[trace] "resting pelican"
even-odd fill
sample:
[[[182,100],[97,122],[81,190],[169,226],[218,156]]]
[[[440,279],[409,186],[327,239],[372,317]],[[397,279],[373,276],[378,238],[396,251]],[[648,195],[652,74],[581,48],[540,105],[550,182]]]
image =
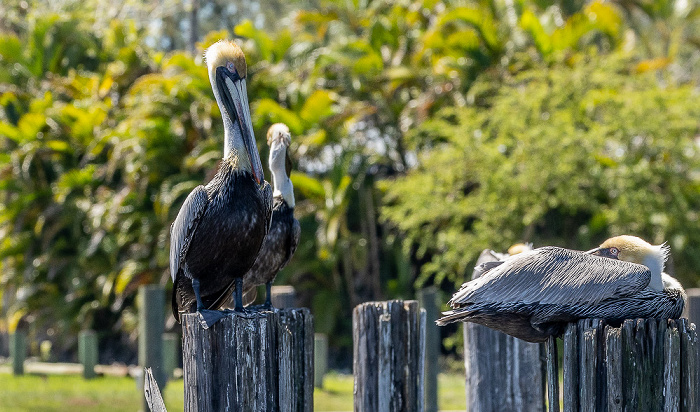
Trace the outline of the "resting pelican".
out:
[[[243,281],[243,288],[244,300],[251,301],[255,299],[256,287],[262,284],[266,284],[266,299],[262,308],[271,310],[271,285],[278,272],[289,262],[297,247],[301,231],[299,222],[294,217],[295,200],[293,190],[293,186],[288,174],[287,166],[292,166],[286,151],[292,141],[289,129],[285,124],[275,123],[269,129],[267,135],[267,142],[270,147],[269,164],[274,187],[273,200],[272,223],[256,261],[252,268],[245,274]]]
[[[548,336],[561,334],[566,323],[585,318],[601,318],[613,323],[632,318],[679,318],[682,313],[686,296],[682,287],[674,278],[662,272],[670,249],[664,245],[654,246],[637,237],[624,235],[608,239],[598,248],[585,252],[574,251],[556,247],[543,247],[509,257],[502,261],[485,263],[481,267],[483,272],[480,277],[464,284],[448,303],[454,309],[443,313],[437,324],[442,325],[458,321],[469,321],[485,325],[530,342],[544,342]]]
[[[252,127],[246,87],[247,68],[243,52],[234,42],[221,41],[208,48],[205,55],[211,85],[224,122],[224,156],[215,177],[205,186],[197,186],[185,200],[171,228],[170,268],[174,286],[172,298],[173,315],[180,322],[180,313],[197,311],[201,313],[204,327],[208,327],[225,315],[217,310],[228,298],[236,285],[235,310],[243,311],[241,291],[243,277],[253,264],[269,228],[271,213],[272,188],[265,181]]]

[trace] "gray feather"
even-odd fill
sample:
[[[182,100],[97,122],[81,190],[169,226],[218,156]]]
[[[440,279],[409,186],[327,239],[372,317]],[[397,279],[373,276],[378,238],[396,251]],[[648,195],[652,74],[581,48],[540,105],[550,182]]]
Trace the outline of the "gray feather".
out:
[[[590,306],[607,299],[629,296],[645,288],[651,279],[651,271],[645,266],[555,247],[544,247],[520,254],[507,259],[501,264],[486,271],[478,279],[465,283],[449,302],[454,309],[476,303],[497,302],[503,304],[511,302],[525,305],[529,304],[576,305],[584,303]]]

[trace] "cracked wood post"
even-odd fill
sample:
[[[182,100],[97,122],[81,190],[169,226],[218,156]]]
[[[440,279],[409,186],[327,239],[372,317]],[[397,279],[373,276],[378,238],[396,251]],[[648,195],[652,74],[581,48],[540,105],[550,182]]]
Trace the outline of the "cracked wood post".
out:
[[[395,300],[386,302],[369,302],[356,306],[353,312],[354,376],[354,410],[358,412],[363,411],[390,412],[422,412],[424,407],[425,326],[426,322],[425,310],[420,309],[417,301],[405,301]]]
[[[208,329],[202,329],[197,313],[184,315],[182,320],[183,338],[184,411],[311,411],[313,407],[313,386],[314,382],[313,361],[314,336],[312,316],[307,308],[298,308],[248,314],[232,313]]]
[[[638,411],[698,411],[698,346],[695,326],[686,320],[629,319],[618,327],[611,326],[598,319],[585,319],[568,325],[564,335],[563,386],[563,411],[598,411],[607,412],[633,410]],[[548,380],[551,386],[558,383],[556,376],[549,375]]]

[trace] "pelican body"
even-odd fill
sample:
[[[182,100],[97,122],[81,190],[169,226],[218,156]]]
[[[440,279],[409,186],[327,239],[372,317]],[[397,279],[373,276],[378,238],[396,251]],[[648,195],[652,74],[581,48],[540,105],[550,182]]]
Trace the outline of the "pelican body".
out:
[[[441,325],[458,321],[468,321],[481,324],[530,342],[543,342],[550,336],[560,335],[567,323],[584,318],[599,318],[614,323],[636,318],[676,319],[681,316],[686,296],[682,287],[675,279],[662,272],[669,251],[666,246],[653,246],[635,236],[619,236],[607,240],[600,247],[587,252],[583,252],[554,247],[543,247],[508,257],[501,261],[485,263],[478,268],[482,276],[464,284],[448,303],[453,309],[444,313],[437,323]]]
[[[172,298],[173,314],[179,323],[181,313],[200,312],[206,328],[224,316],[216,311],[230,296],[236,284],[241,286],[243,277],[253,264],[269,228],[271,213],[272,188],[263,178],[262,167],[253,134],[245,82],[247,71],[244,54],[236,44],[224,41],[212,45],[205,54],[211,85],[224,122],[225,136],[224,155],[216,175],[206,186],[197,186],[186,198],[171,228],[170,267],[174,286]],[[236,310],[242,310],[242,297],[238,291],[235,301]]]
[[[281,123],[275,123],[269,129],[267,135],[267,142],[270,147],[269,165],[272,176],[274,190],[273,195],[272,221],[269,231],[253,266],[245,275],[243,281],[243,288],[244,300],[254,301],[257,286],[266,284],[266,298],[263,308],[272,309],[271,296],[271,285],[278,272],[286,266],[297,248],[301,231],[299,222],[294,217],[295,200],[293,190],[293,186],[288,174],[288,168],[291,164],[287,151],[291,141],[289,128]]]

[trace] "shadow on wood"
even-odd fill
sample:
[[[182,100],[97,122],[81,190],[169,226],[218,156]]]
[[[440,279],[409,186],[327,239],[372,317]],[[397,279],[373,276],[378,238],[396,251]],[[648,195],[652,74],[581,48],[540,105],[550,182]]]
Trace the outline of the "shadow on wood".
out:
[[[694,324],[689,324],[686,319],[674,320],[639,319],[626,321],[619,327],[612,327],[597,319],[586,319],[568,325],[564,337],[563,372],[563,411],[698,411],[698,343]],[[555,376],[548,375],[549,385],[559,384]],[[557,357],[556,351],[551,346],[547,358]]]
[[[183,316],[184,411],[218,411],[223,410],[246,411],[308,411],[313,409],[313,330],[312,317],[308,308],[279,310],[274,312],[260,312],[244,315],[232,313],[206,330],[201,327],[197,314],[188,314]]]

